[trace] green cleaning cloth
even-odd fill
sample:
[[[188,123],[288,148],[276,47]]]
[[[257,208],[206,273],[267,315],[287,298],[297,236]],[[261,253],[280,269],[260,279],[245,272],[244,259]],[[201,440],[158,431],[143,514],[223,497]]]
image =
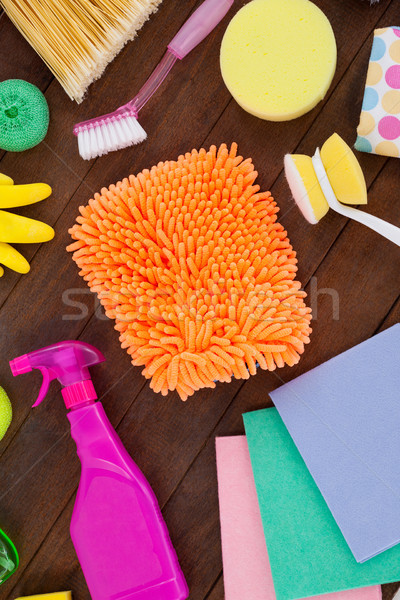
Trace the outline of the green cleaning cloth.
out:
[[[11,403],[4,389],[0,386],[0,441],[2,440],[6,433],[11,423],[12,419],[12,408]]]
[[[263,525],[277,600],[293,600],[374,585],[398,581],[400,577],[400,544],[361,564],[356,562],[338,526],[276,409],[272,408],[245,414],[244,421]]]

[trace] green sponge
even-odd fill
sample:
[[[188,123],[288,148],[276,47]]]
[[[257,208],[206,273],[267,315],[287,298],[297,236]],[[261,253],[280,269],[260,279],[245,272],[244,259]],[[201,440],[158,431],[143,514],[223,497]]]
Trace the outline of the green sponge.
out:
[[[41,91],[35,86],[23,80],[15,79],[9,79],[0,83],[0,149],[15,152],[19,152],[32,148],[41,142],[46,135],[49,123],[49,110],[47,102]]]
[[[6,433],[11,423],[12,417],[12,408],[11,403],[4,389],[0,386],[0,441],[2,440]]]

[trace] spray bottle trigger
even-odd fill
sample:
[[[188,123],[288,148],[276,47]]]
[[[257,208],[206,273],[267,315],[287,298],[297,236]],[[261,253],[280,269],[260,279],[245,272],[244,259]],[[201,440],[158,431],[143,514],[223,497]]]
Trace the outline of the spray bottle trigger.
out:
[[[33,405],[32,408],[36,407],[42,403],[47,394],[49,387],[51,381],[56,378],[56,375],[52,376],[47,368],[38,366],[40,367],[37,367],[41,372],[43,376],[43,381],[39,393],[38,397],[36,401]]]

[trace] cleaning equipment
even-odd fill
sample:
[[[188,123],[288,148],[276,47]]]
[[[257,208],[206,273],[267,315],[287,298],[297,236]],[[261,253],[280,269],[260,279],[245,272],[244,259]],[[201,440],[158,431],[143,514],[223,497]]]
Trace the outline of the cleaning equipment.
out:
[[[0,585],[6,581],[10,577],[14,574],[17,569],[19,565],[19,559],[17,551],[13,543],[4,532],[0,528]]]
[[[28,82],[18,79],[11,79],[0,82],[0,149],[13,152],[20,152],[32,148],[40,143],[46,136],[49,124],[49,110],[47,102],[41,91],[35,86]]]
[[[362,564],[356,562],[333,516],[276,409],[270,408],[244,414],[244,421],[257,493],[277,600],[298,599],[358,588],[396,582],[399,578],[400,546],[394,547]],[[314,440],[317,445],[322,440],[316,435]],[[334,469],[335,465],[331,463],[327,468]],[[369,494],[371,490],[367,489],[365,493]]]
[[[0,386],[0,441],[3,439],[11,423],[12,419],[12,406],[7,394],[4,389]]]
[[[59,592],[46,594],[42,594],[24,597],[17,598],[16,600],[72,600],[72,595],[70,591],[66,591],[68,592]]]
[[[362,563],[400,543],[400,479],[396,454],[400,449],[400,443],[393,433],[400,424],[400,411],[398,401],[400,378],[398,351],[400,344],[400,323],[390,328],[339,355],[272,392],[271,397],[333,515],[357,562]],[[326,467],[335,464],[335,469]]]
[[[55,233],[52,227],[42,222],[0,210],[0,263],[19,273],[29,273],[30,265],[24,257],[9,244],[11,243],[41,243],[53,239]],[[52,190],[49,185],[42,183],[19,185],[15,186],[13,180],[5,175],[0,174],[0,208],[12,208],[24,206],[39,202],[51,195]],[[4,270],[0,265],[0,277],[4,274]]]
[[[400,157],[400,27],[388,27],[375,30],[369,65],[360,121],[357,131],[358,137],[355,144],[355,148],[361,151],[394,157]]]
[[[323,218],[330,208],[344,216],[359,222],[396,244],[400,246],[400,229],[374,216],[341,204],[367,204],[367,190],[365,180],[360,166],[351,149],[338,134],[333,134],[324,144],[321,151],[317,150],[313,158],[303,155],[286,155],[284,161],[286,178],[295,201],[306,220],[312,224],[316,224]]]
[[[107,65],[120,51],[127,42],[135,37],[142,26],[160,4],[162,0],[81,0],[77,1],[67,0],[0,0],[0,4],[18,29],[40,56],[53,73],[71,99],[81,102],[89,85],[101,76]]]
[[[37,400],[33,406],[38,406],[46,396],[51,380],[58,379],[62,386],[62,394],[68,413],[72,434],[82,466],[82,473],[71,523],[71,536],[93,600],[187,600],[188,591],[155,496],[144,476],[125,449],[108,419],[101,402],[95,402],[97,397],[88,368],[105,360],[104,356],[94,347],[78,341],[66,341],[24,355],[9,362],[14,376],[30,372],[34,369],[40,370],[43,376],[43,383]]]
[[[276,600],[276,598],[262,523],[246,437],[242,436],[216,438],[216,450],[223,561],[223,571],[225,591],[224,600]],[[370,587],[351,590],[320,596],[314,596],[312,600],[382,600],[381,586]]]
[[[188,153],[174,161],[168,161],[102,190],[83,207],[70,233],[75,242],[68,247],[83,276],[104,307],[108,317],[115,320],[122,347],[127,349],[135,366],[144,365],[143,373],[153,390],[164,395],[175,389],[183,400],[201,388],[215,388],[217,381],[230,382],[232,378],[247,379],[256,373],[257,365],[269,370],[297,363],[309,340],[311,312],[304,304],[305,294],[296,280],[297,260],[285,230],[277,221],[278,208],[269,192],[259,193],[259,186],[254,184],[257,174],[251,160],[237,156],[237,147],[234,143],[229,151],[225,145]]]
[[[314,4],[308,0],[254,0],[244,6],[231,21],[224,36],[221,48],[220,62],[223,79],[229,91],[241,107],[251,114],[263,119],[274,121],[284,121],[300,117],[315,107],[325,96],[330,86],[336,69],[337,51],[333,30],[324,13]]]
[[[97,156],[101,156],[110,152],[143,142],[148,136],[137,120],[139,111],[143,108],[162,83],[178,59],[182,59],[196,47],[218,24],[229,10],[234,0],[205,0],[186,22],[168,46],[168,48],[161,61],[137,95],[129,102],[112,113],[74,125],[74,133],[78,138],[79,152],[82,158],[88,160]]]

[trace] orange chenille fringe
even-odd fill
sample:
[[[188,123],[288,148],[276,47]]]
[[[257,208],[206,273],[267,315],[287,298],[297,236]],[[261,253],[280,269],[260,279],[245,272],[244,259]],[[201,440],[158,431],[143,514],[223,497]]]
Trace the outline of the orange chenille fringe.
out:
[[[259,186],[254,184],[257,174],[251,160],[237,156],[237,147],[234,143],[228,151],[226,145],[188,153],[175,161],[167,161],[101,190],[83,207],[70,233],[75,242],[68,247],[92,291],[97,293],[108,317],[115,320],[122,347],[127,349],[134,365],[144,365],[143,373],[154,391],[165,395],[175,389],[183,400],[201,388],[214,388],[217,381],[230,382],[232,378],[245,379],[256,373],[257,366],[269,370],[297,363],[309,340],[311,312],[304,304],[305,294],[296,280],[297,260],[283,227],[277,222],[277,206],[269,192],[259,193]]]

